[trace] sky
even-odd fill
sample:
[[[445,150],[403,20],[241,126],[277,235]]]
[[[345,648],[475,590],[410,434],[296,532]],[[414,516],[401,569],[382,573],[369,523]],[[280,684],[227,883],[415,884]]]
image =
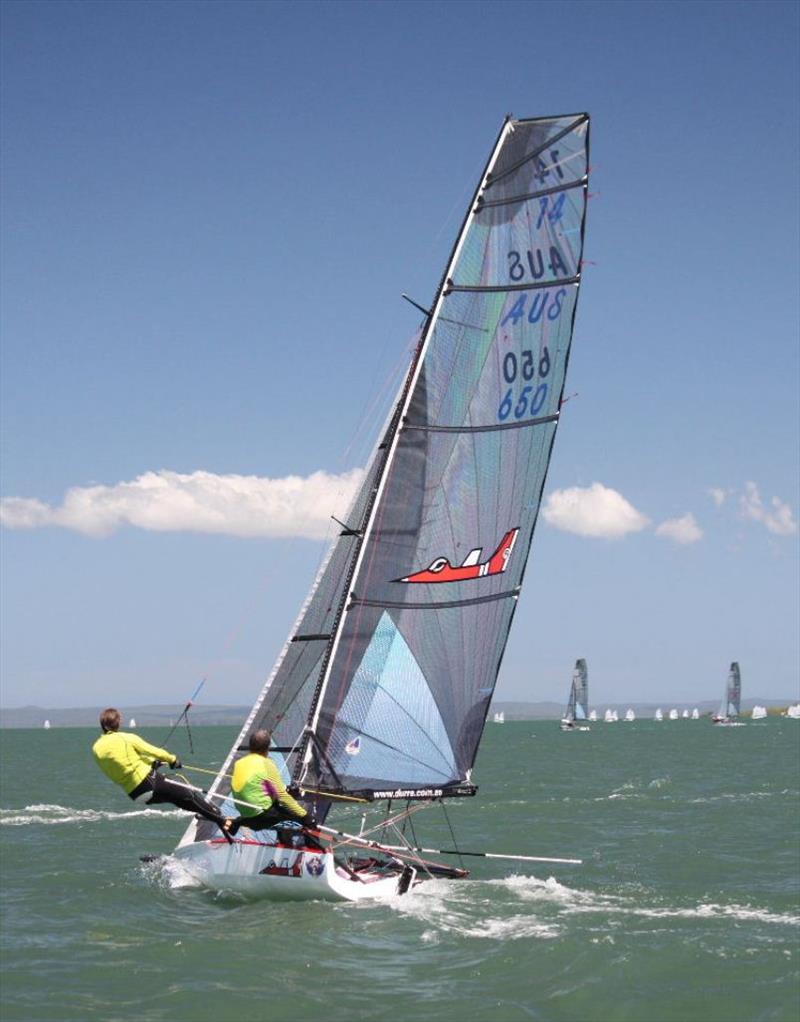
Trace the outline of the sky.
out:
[[[497,700],[566,700],[575,658],[588,659],[592,704],[643,700],[682,705],[721,696],[731,660],[741,663],[743,696],[788,700],[800,697],[798,254],[798,4],[786,2],[628,3],[83,3],[6,1],[2,6],[2,405],[2,663],[2,705],[77,706],[184,702],[203,676],[205,703],[252,703],[282,646],[335,528],[328,517],[344,511],[408,361],[419,316],[400,294],[430,304],[469,199],[506,113],[527,117],[589,111],[592,117],[591,180],[583,283],[562,416],[525,583],[496,692]]]

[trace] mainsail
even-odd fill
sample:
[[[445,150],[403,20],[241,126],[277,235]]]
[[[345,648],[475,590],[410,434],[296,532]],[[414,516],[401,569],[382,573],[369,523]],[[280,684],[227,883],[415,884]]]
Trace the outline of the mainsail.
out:
[[[565,722],[588,719],[588,675],[586,659],[577,659],[573,674],[569,700],[564,718]]]
[[[225,794],[231,766],[256,728],[270,729],[289,778],[304,792],[363,793],[376,798],[425,798],[474,793],[470,778],[521,587],[560,413],[580,281],[588,182],[589,115],[580,114],[540,119],[506,119],[464,221],[430,311],[426,312],[410,369],[350,511],[274,669],[211,789]],[[184,841],[205,836],[204,828],[191,826]]]
[[[741,689],[741,679],[740,670],[738,662],[732,662],[727,682],[725,699],[721,707],[721,715],[726,718],[736,718],[740,713]]]

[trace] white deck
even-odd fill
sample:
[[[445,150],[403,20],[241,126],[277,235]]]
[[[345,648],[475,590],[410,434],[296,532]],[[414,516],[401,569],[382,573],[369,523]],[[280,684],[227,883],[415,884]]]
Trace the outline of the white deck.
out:
[[[388,898],[398,895],[399,876],[364,872],[356,879],[335,863],[333,854],[329,851],[266,844],[258,841],[242,839],[230,844],[222,838],[181,845],[172,855],[201,884],[213,890],[233,892],[276,900],[360,900],[368,898]]]

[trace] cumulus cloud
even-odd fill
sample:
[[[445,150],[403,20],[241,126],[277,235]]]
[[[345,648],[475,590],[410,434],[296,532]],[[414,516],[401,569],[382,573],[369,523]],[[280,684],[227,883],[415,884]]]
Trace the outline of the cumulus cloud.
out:
[[[777,535],[790,535],[796,533],[798,528],[789,506],[774,495],[771,499],[769,508],[764,506],[758,488],[754,482],[750,481],[745,484],[745,493],[739,497],[740,514],[746,519],[752,520],[762,524],[771,532]]]
[[[549,495],[542,509],[543,518],[550,525],[560,530],[587,537],[620,538],[630,533],[642,530],[649,524],[648,518],[631,505],[619,492],[596,482],[585,488],[575,487],[555,491]]]
[[[710,487],[708,492],[717,507],[721,507],[728,495],[726,490],[718,487]]]
[[[682,545],[688,545],[699,541],[703,536],[703,532],[694,518],[693,514],[689,512],[681,517],[664,521],[655,529],[656,535],[664,537]]]
[[[71,488],[56,507],[32,498],[9,497],[0,501],[0,523],[11,529],[32,529],[55,525],[95,537],[106,536],[125,525],[153,531],[190,531],[248,537],[301,537],[317,539],[326,537],[331,514],[343,515],[364,473],[360,468],[338,476],[319,471],[306,477],[292,476],[276,479],[253,476],[219,475],[199,470],[188,475],[170,471],[146,472],[130,482]]]

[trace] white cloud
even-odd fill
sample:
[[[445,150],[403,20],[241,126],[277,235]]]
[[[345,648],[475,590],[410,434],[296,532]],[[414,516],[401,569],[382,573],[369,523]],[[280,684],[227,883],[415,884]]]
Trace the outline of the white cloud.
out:
[[[759,522],[771,532],[778,535],[790,535],[796,533],[799,528],[793,518],[791,508],[777,497],[773,496],[770,502],[772,510],[764,507],[758,488],[754,482],[750,481],[745,484],[745,493],[739,497],[740,512],[743,518]]]
[[[595,482],[588,488],[576,487],[555,491],[548,496],[542,511],[543,518],[550,525],[561,530],[589,537],[618,538],[643,529],[649,524],[648,518],[637,510],[619,492]]]
[[[728,495],[726,490],[716,487],[711,487],[708,491],[714,502],[717,507],[721,507]]]
[[[689,512],[681,517],[664,521],[655,529],[656,535],[666,537],[681,545],[687,545],[699,541],[703,536],[703,532],[697,523],[692,513]]]
[[[25,530],[54,525],[97,537],[107,535],[126,525],[153,531],[189,531],[249,537],[301,537],[317,539],[326,537],[332,513],[342,518],[363,475],[363,470],[356,469],[338,476],[319,471],[307,477],[291,476],[279,479],[236,475],[218,475],[203,471],[184,474],[165,470],[144,473],[132,481],[109,486],[97,485],[70,488],[60,505],[53,506],[36,499],[13,497],[0,500],[0,522],[8,528]]]

